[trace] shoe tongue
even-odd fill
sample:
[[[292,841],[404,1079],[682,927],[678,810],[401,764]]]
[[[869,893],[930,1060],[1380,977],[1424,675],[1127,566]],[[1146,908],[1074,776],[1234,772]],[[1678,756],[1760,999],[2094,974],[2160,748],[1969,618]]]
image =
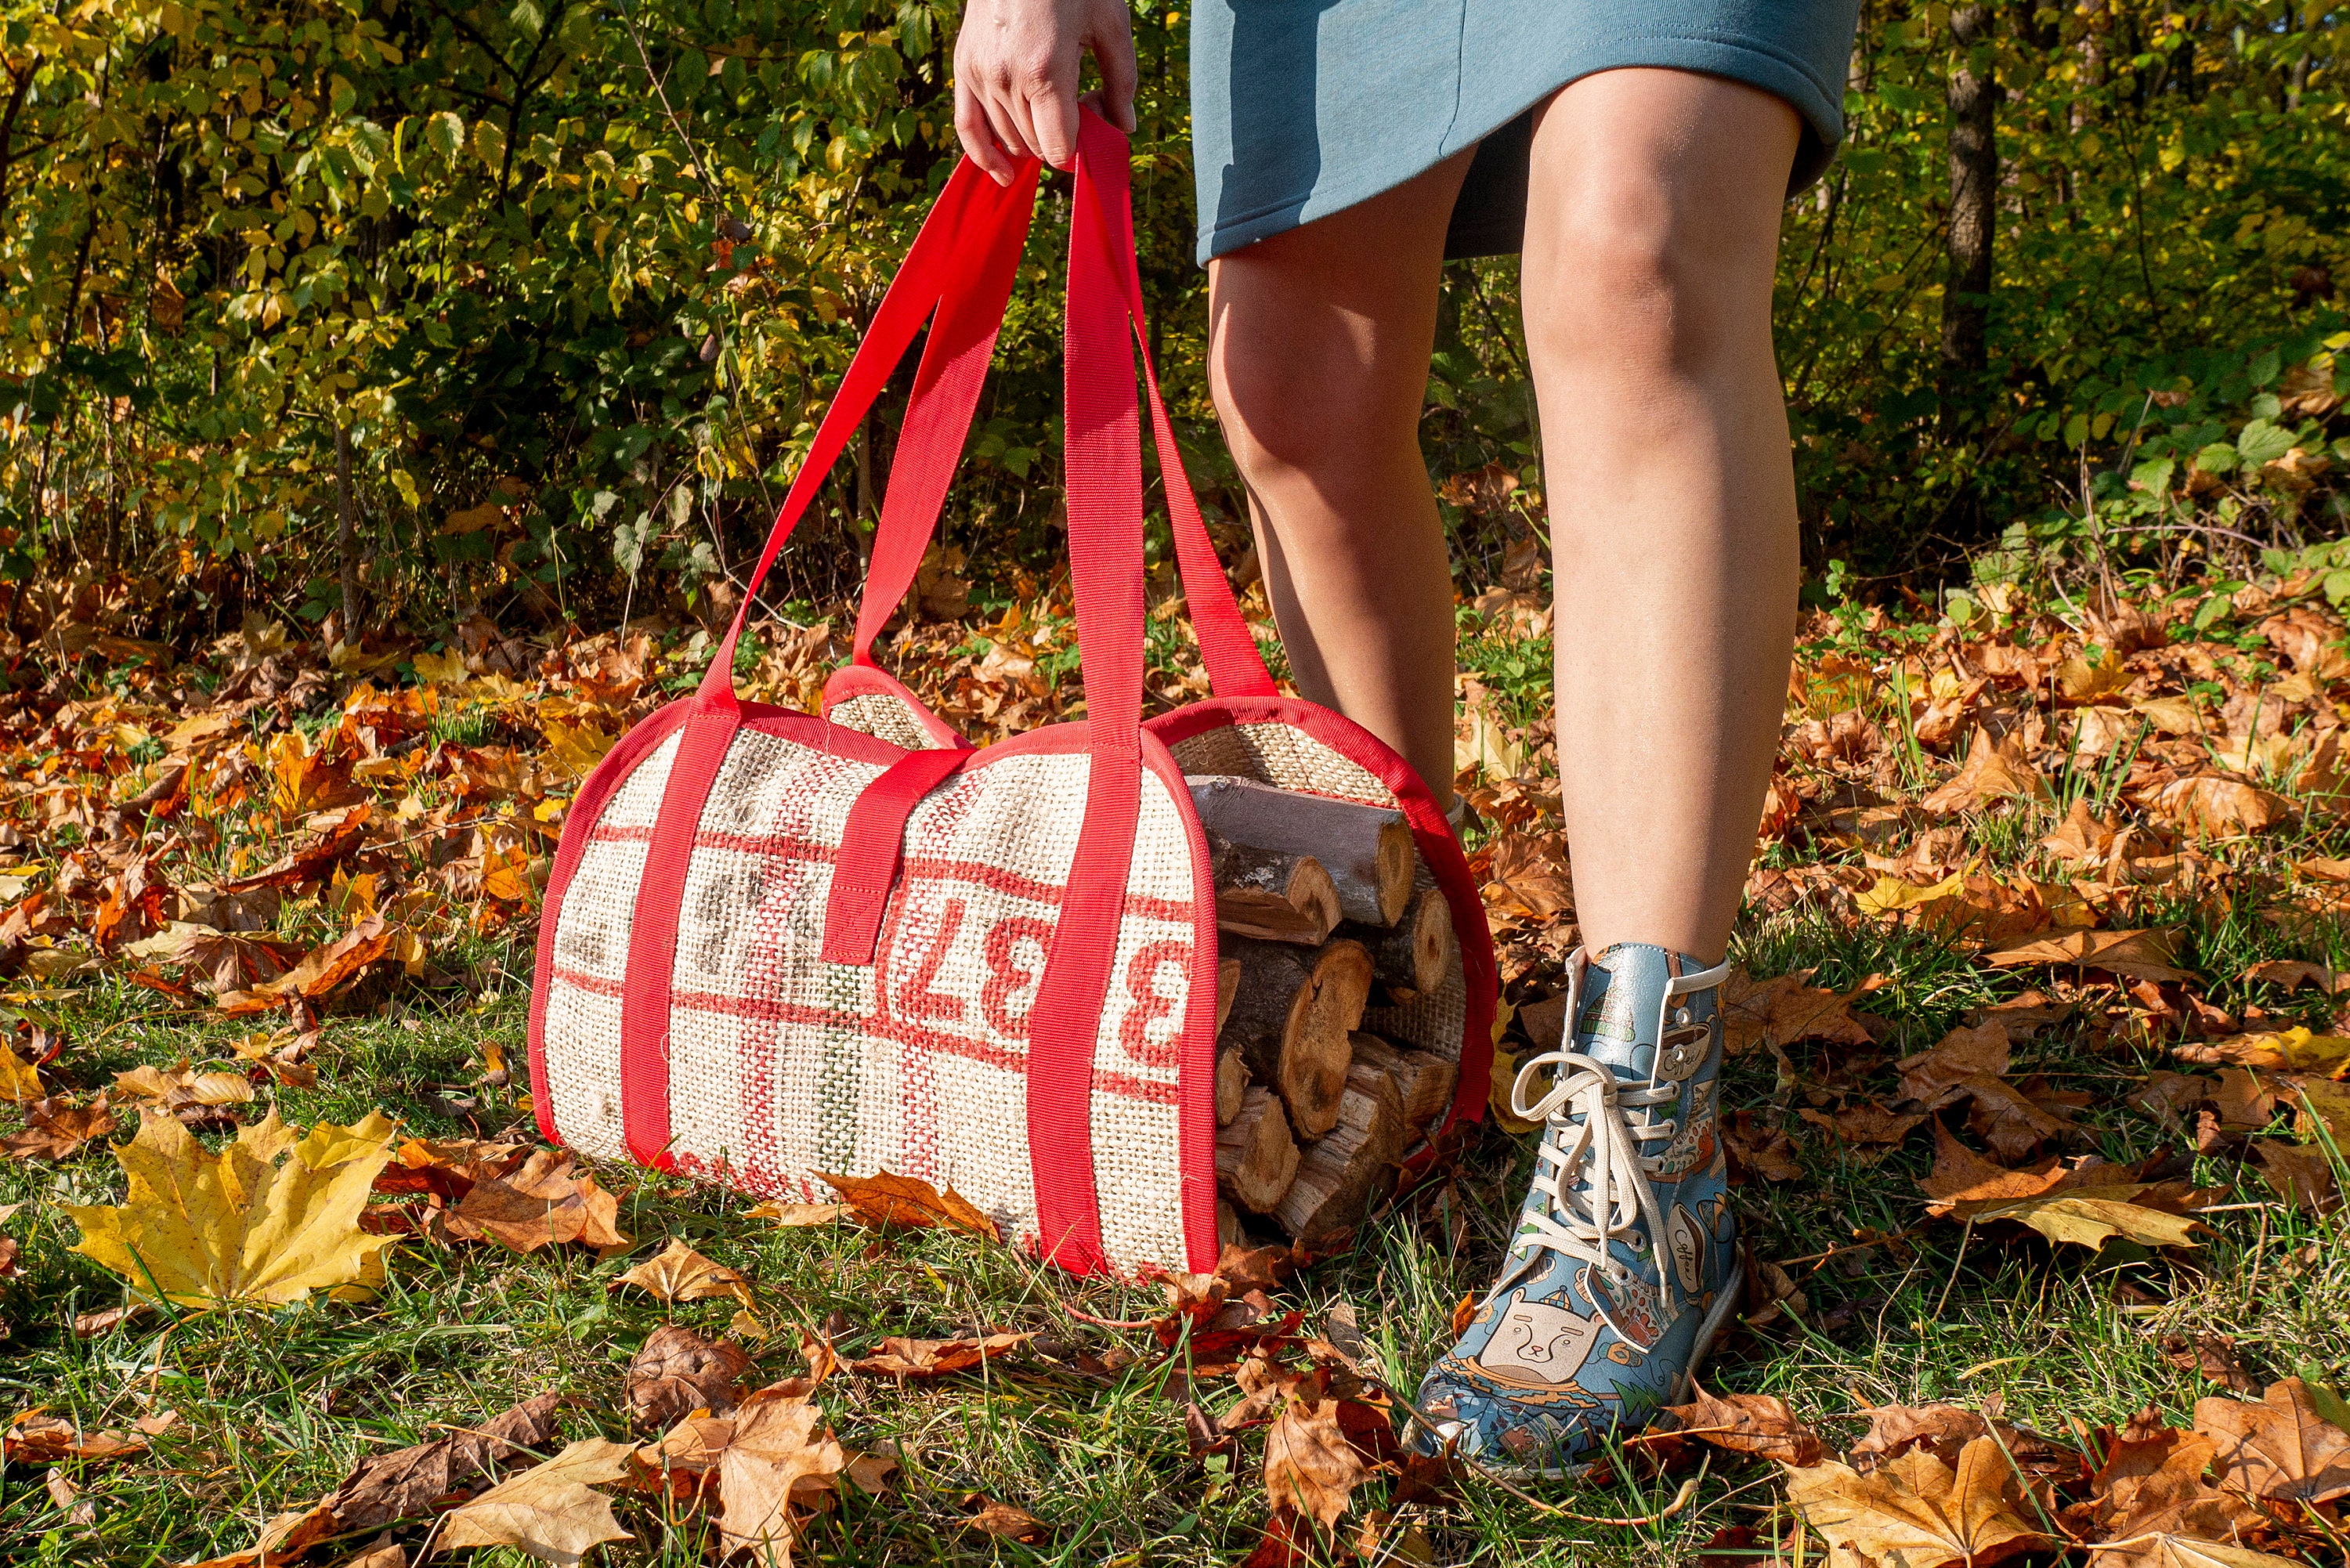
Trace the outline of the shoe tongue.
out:
[[[1620,1082],[1646,1085],[1653,1075],[1659,1023],[1670,974],[1669,950],[1648,944],[1618,943],[1589,961],[1585,972],[1581,1015],[1575,1023],[1574,1050],[1610,1067]],[[1701,967],[1684,959],[1683,971]]]

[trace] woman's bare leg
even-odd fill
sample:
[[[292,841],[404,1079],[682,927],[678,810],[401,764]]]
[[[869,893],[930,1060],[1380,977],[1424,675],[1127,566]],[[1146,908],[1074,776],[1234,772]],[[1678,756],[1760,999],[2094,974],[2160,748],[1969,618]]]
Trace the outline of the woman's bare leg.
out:
[[[1445,231],[1469,155],[1465,152],[1385,194],[1220,258],[1211,265],[1211,389],[1253,509],[1260,558],[1287,656],[1301,692],[1359,722],[1409,760],[1441,803],[1450,803],[1452,760],[1453,597],[1447,551],[1418,435],[1432,348]]]
[[[1578,916],[1588,950],[1639,941],[1716,961],[1724,952],[1748,867],[1780,724],[1795,621],[1799,568],[1792,457],[1769,321],[1780,216],[1798,137],[1798,116],[1783,99],[1724,78],[1646,67],[1606,72],[1569,85],[1540,112],[1534,136],[1522,283],[1554,537],[1558,753]]]

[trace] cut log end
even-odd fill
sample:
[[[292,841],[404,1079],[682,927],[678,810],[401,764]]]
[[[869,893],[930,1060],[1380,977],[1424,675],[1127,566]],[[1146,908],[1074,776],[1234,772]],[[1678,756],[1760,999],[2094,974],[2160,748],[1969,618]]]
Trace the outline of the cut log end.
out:
[[[1351,1054],[1349,1034],[1360,1023],[1372,981],[1371,960],[1359,943],[1336,940],[1312,952],[1272,943],[1234,940],[1229,950],[1243,963],[1243,974],[1223,1041],[1240,1051],[1254,1075],[1278,1091],[1298,1137],[1321,1137],[1335,1122]]]
[[[1243,1106],[1232,1123],[1219,1131],[1215,1147],[1220,1189],[1239,1207],[1259,1214],[1272,1211],[1288,1191],[1299,1166],[1298,1151],[1279,1100],[1267,1089],[1253,1085],[1246,1090]]]
[[[1412,896],[1417,858],[1411,829],[1399,817],[1382,826],[1378,836],[1373,863],[1373,887],[1381,925],[1394,925],[1403,914]]]
[[[1215,1019],[1217,1033],[1221,1034],[1230,1015],[1242,977],[1242,967],[1236,960],[1223,959],[1218,964],[1218,990]]]
[[[1341,1115],[1329,1134],[1305,1152],[1289,1188],[1273,1211],[1275,1219],[1297,1240],[1305,1241],[1330,1235],[1360,1223],[1367,1210],[1390,1187],[1409,1135],[1397,1087],[1388,1074],[1367,1064],[1351,1069],[1341,1101]]]
[[[1394,926],[1383,928],[1357,922],[1344,923],[1338,929],[1339,936],[1361,942],[1371,955],[1376,978],[1395,1002],[1405,1003],[1432,993],[1444,981],[1455,957],[1456,940],[1448,903],[1440,890],[1430,888],[1413,893]]]
[[[1351,1039],[1353,1066],[1385,1072],[1396,1086],[1405,1125],[1412,1135],[1422,1134],[1440,1121],[1451,1108],[1458,1081],[1458,1064],[1428,1052],[1397,1047],[1377,1035],[1357,1033]]]

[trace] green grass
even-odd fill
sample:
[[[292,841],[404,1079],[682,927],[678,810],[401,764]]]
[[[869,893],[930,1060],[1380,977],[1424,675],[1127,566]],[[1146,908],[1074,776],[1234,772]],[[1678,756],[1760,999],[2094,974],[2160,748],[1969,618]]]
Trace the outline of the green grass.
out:
[[[69,1318],[123,1300],[120,1282],[68,1250],[76,1231],[54,1205],[120,1194],[115,1162],[91,1148],[63,1168],[9,1166],[0,1176],[25,1272],[0,1299],[13,1333],[0,1350],[0,1401],[119,1426],[164,1406],[182,1417],[151,1455],[109,1466],[68,1466],[97,1522],[71,1525],[24,1466],[0,1479],[0,1553],[24,1563],[178,1563],[247,1546],[266,1517],[323,1496],[363,1454],[432,1438],[550,1387],[574,1397],[566,1436],[625,1436],[622,1371],[649,1332],[671,1319],[715,1335],[733,1303],[659,1304],[611,1281],[675,1237],[755,1280],[763,1316],[779,1332],[756,1349],[766,1378],[801,1371],[790,1327],[837,1316],[851,1351],[890,1333],[933,1335],[1000,1324],[1038,1332],[1038,1348],[974,1375],[924,1386],[841,1376],[820,1397],[846,1443],[896,1453],[907,1467],[900,1489],[818,1521],[800,1552],[802,1562],[1232,1563],[1253,1547],[1265,1512],[1253,1440],[1236,1467],[1192,1459],[1147,1333],[1097,1328],[1069,1314],[1142,1318],[1159,1309],[1157,1292],[1073,1282],[1034,1268],[1012,1251],[935,1232],[874,1240],[852,1226],[785,1231],[743,1216],[743,1199],[608,1168],[635,1252],[608,1261],[574,1248],[519,1256],[491,1247],[398,1249],[387,1295],[369,1307],[315,1301],[272,1312],[189,1314],[77,1342]],[[2161,1357],[2159,1334],[2219,1328],[2259,1375],[2339,1376],[2350,1361],[2350,1253],[2336,1225],[2266,1203],[2213,1215],[2210,1242],[2194,1259],[2161,1260],[2123,1244],[2095,1255],[1988,1231],[1967,1241],[1955,1225],[1795,1268],[1804,1311],[1727,1336],[1709,1376],[1721,1386],[1782,1395],[1841,1443],[1859,1435],[1871,1405],[2001,1398],[2010,1417],[2058,1436],[2154,1405],[2178,1420],[2211,1388]],[[1526,1176],[1526,1147],[1487,1130],[1448,1187],[1422,1189],[1285,1293],[1316,1326],[1338,1302],[1354,1305],[1380,1372],[1408,1386],[1444,1344],[1452,1303],[1490,1278]],[[463,954],[494,993],[401,992],[380,1014],[328,1021],[317,1090],[274,1092],[288,1121],[348,1120],[379,1105],[427,1135],[494,1131],[519,1117],[514,1100],[485,1099],[468,1123],[449,1110],[487,1039],[521,1056],[525,952],[518,947]],[[1767,1052],[1733,1061],[1725,1102],[1788,1118],[1805,1179],[1738,1189],[1748,1236],[1762,1259],[1804,1259],[1920,1223],[1925,1136],[1872,1165],[1792,1114],[1835,1063],[1804,1047],[1786,1085]],[[1778,1506],[1767,1467],[1715,1463],[1690,1511],[1634,1530],[1544,1518],[1482,1481],[1455,1504],[1410,1510],[1440,1563],[1680,1563],[1721,1525],[1764,1521]],[[1798,913],[1742,929],[1738,956],[1759,974],[1816,965],[1821,984],[1893,977],[1866,1004],[1897,1026],[1878,1057],[1918,1048],[2022,978],[1991,976],[1929,936],[1884,926],[1849,929]],[[66,1002],[64,1077],[92,1088],[134,1063],[219,1060],[236,1030],[159,1009],[151,994],[106,982]],[[2097,1092],[2087,1147],[2117,1161],[2176,1147],[2177,1138],[2122,1102],[2154,1058],[2072,1031],[2020,1044],[2017,1067]],[[604,1549],[608,1565],[702,1562],[705,1525],[632,1498],[620,1510],[636,1540]],[[1631,1517],[1659,1508],[1679,1481],[1630,1479],[1611,1489],[1536,1488],[1579,1514]],[[960,1523],[972,1491],[1020,1504],[1055,1527],[1042,1546],[997,1542]],[[2278,948],[2261,921],[2224,915],[2190,933],[2214,971]],[[1137,1358],[1107,1383],[1079,1374],[1076,1355],[1121,1345]],[[2257,1179],[2206,1158],[2199,1181],[2241,1181],[2241,1203],[2268,1198]],[[1211,1414],[1238,1396],[1231,1384],[1201,1382]],[[1890,1095],[1887,1064],[1859,1086]]]

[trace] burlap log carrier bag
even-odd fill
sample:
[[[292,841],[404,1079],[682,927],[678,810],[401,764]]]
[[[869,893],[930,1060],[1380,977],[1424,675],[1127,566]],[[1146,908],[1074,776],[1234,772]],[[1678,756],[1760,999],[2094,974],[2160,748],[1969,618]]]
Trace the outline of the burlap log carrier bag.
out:
[[[1028,229],[1037,169],[1000,188],[966,161],[948,182],[881,304],[771,533],[739,612],[698,690],[629,731],[583,784],[566,822],[544,909],[529,1032],[532,1087],[541,1133],[589,1157],[630,1158],[755,1194],[817,1199],[823,1173],[899,1173],[958,1190],[1036,1253],[1078,1272],[1212,1268],[1218,1251],[1215,1093],[1218,930],[1206,842],[1185,775],[1221,774],[1402,812],[1419,856],[1419,884],[1441,891],[1460,948],[1441,985],[1364,1025],[1460,1064],[1447,1125],[1482,1115],[1495,993],[1492,951],[1467,864],[1427,788],[1402,759],[1347,718],[1277,691],[1241,618],[1191,493],[1148,357],[1123,137],[1088,112],[1075,179],[1066,336],[1067,514],[1087,716],[975,750],[872,660],[874,639],[913,581],[969,427]],[[847,664],[827,682],[822,718],[737,699],[733,654],[759,583],[897,361],[929,323]],[[1213,698],[1143,722],[1144,571],[1138,344],[1180,570]]]

